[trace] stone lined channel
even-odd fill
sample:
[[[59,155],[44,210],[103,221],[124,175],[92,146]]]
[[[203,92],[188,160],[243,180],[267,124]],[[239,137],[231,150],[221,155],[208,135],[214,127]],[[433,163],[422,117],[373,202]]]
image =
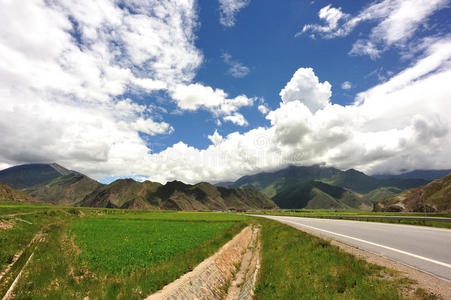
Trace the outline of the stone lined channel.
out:
[[[259,269],[260,241],[260,227],[256,226],[248,226],[222,247],[213,255],[202,262],[192,271],[185,274],[159,291],[147,297],[146,300],[169,299],[173,300],[180,299],[203,299],[207,300],[216,299],[225,299],[229,300],[242,299],[251,299]]]

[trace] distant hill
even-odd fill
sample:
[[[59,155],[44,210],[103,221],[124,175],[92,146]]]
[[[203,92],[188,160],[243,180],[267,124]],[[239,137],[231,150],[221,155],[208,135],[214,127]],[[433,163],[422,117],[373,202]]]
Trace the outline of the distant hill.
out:
[[[7,185],[16,189],[21,189],[34,186],[43,184],[48,182],[59,177],[71,174],[73,172],[62,167],[55,163],[50,164],[29,164],[16,166],[2,170],[0,172],[0,181]]]
[[[265,172],[242,177],[229,186],[231,188],[245,188],[256,189],[262,192],[269,197],[273,197],[282,190],[290,186],[290,185],[302,183],[313,180],[317,180],[329,177],[341,172],[341,171],[335,168],[324,167],[317,165],[312,166],[291,166],[287,168],[273,172]]]
[[[80,206],[122,208],[141,209],[164,209],[187,210],[224,210],[233,208],[238,210],[253,209],[271,209],[277,207],[273,201],[258,191],[242,189],[237,190],[220,187],[216,187],[208,183],[204,182],[193,185],[186,184],[175,180],[164,185],[148,181],[142,182],[137,182],[131,179],[120,179],[108,185],[102,186],[88,196],[76,205]]]
[[[102,185],[96,181],[78,172],[69,170],[55,163],[49,164],[28,164],[13,167],[0,171],[0,180],[6,184],[15,188],[20,189],[35,198],[46,203],[58,205],[67,205],[69,206],[81,201],[86,196]]]
[[[285,188],[273,197],[274,202],[278,204],[281,208],[293,209],[297,208],[318,209],[341,209],[358,208],[367,209],[371,207],[370,205],[362,201],[362,197],[359,195],[349,190],[340,187],[334,186],[318,181],[310,181],[295,185],[290,188]]]
[[[28,203],[34,203],[38,202],[38,201],[29,195],[21,191],[16,190],[7,185],[4,184],[0,182],[0,203],[3,202],[7,202]]]
[[[338,186],[350,189],[359,193],[363,194],[368,193],[376,189],[383,187],[395,187],[403,190],[408,188],[417,187],[428,183],[428,181],[423,179],[408,179],[400,178],[380,179],[367,175],[362,172],[353,169],[349,169],[349,170],[342,172],[336,174],[331,177],[324,179],[324,181],[332,185]]]
[[[443,169],[441,170],[416,170],[409,172],[404,173],[397,175],[374,175],[373,177],[381,179],[399,178],[418,179],[422,179],[430,181],[442,178],[443,177],[450,173],[451,173],[451,169]]]
[[[258,191],[243,189],[237,190],[214,186],[205,182],[194,185],[190,185],[177,181],[169,182],[164,185],[148,181],[142,182],[137,182],[131,179],[120,179],[106,186],[78,172],[69,170],[59,165],[55,164],[33,164],[17,166],[0,171],[0,178],[21,190],[16,192],[15,196],[4,196],[5,199],[17,199],[24,202],[34,198],[45,203],[58,205],[142,209],[208,210],[245,209],[260,209],[265,208],[269,209],[278,207],[273,201]],[[8,190],[5,195],[13,193]]]
[[[96,181],[82,174],[75,172],[70,173],[70,174],[58,177],[46,183],[23,189],[23,191],[44,202],[57,205],[70,206],[82,201],[84,198],[102,185]]]
[[[226,187],[226,188],[231,186],[234,182],[232,181],[226,181],[222,182],[219,182],[214,184],[215,186],[220,187]]]
[[[380,179],[372,177],[353,169],[345,171],[330,167],[325,167],[318,165],[312,166],[291,166],[287,168],[273,172],[266,172],[242,177],[229,186],[235,188],[249,188],[259,190],[267,196],[273,199],[276,204],[282,208],[369,208],[375,202],[409,188],[416,187],[426,184],[429,181],[421,179],[406,179],[400,178]],[[334,192],[334,188],[341,188],[340,192]]]
[[[426,185],[408,190],[396,195],[386,198],[375,203],[374,208],[375,211],[394,211],[417,212],[451,212],[451,173],[442,178],[431,182]]]

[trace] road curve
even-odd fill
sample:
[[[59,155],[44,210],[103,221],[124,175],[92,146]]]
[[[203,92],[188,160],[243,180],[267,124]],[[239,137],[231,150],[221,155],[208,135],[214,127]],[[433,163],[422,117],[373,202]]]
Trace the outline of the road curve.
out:
[[[257,215],[275,220],[331,238],[390,259],[413,267],[451,282],[451,230],[438,228],[408,225],[342,220],[276,216],[267,216]]]

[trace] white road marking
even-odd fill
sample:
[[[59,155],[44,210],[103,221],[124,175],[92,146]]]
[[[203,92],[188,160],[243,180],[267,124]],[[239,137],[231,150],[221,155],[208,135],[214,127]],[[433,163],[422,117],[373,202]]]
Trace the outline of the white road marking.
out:
[[[448,268],[451,268],[451,264],[446,263],[425,257],[401,250],[387,246],[361,239],[345,235],[322,229],[307,225],[298,223],[293,221],[285,220],[282,221],[290,223],[300,226],[308,227],[308,228],[328,233],[346,238],[369,244],[396,252],[417,258],[423,260],[437,264]]]

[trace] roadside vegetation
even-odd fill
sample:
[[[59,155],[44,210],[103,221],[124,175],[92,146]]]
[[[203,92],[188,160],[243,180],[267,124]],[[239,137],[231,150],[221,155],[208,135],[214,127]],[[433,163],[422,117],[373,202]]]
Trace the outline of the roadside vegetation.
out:
[[[250,223],[261,223],[262,227],[262,254],[261,269],[256,291],[256,299],[404,299],[402,292],[409,291],[413,282],[392,271],[367,263],[341,251],[325,241],[274,221],[242,215],[221,213],[151,211],[137,211],[101,208],[48,207],[27,205],[0,205],[0,218],[3,227],[0,231],[0,274],[8,269],[4,276],[0,277],[0,298],[4,295],[31,255],[32,259],[25,269],[14,291],[14,299],[116,299],[142,299],[189,271],[212,254]],[[409,293],[413,299],[435,299],[421,290]]]
[[[1,257],[10,257],[22,249],[26,250],[6,277],[0,280],[0,295],[2,298],[32,252],[33,258],[25,270],[14,291],[15,299],[82,299],[87,296],[91,299],[142,299],[192,269],[203,260],[212,254],[246,226],[248,217],[215,213],[139,212],[112,209],[72,208],[52,207],[47,210],[34,213],[32,207],[28,212],[22,208],[18,208],[20,216],[29,220],[40,219],[41,223],[33,223],[35,230],[30,230],[21,225],[0,231],[0,241],[16,245],[10,249],[0,247]],[[37,231],[42,232],[42,239],[26,247]],[[9,208],[8,213],[13,209]]]
[[[372,299],[436,299],[424,291],[416,292],[411,286],[414,282],[401,276],[397,272],[375,265],[366,262],[340,250],[326,241],[275,221],[263,219],[259,219],[262,225],[262,258],[260,274],[256,289],[256,299]]]
[[[390,223],[436,227],[445,228],[451,228],[451,222],[430,221],[418,220],[398,219],[395,217],[410,217],[451,218],[451,214],[441,213],[407,213],[377,212],[373,212],[366,210],[326,210],[322,209],[314,210],[297,209],[295,210],[269,211],[251,212],[249,214],[275,215],[284,216],[310,217],[317,218],[339,219],[374,222]],[[384,219],[370,218],[376,216],[385,216],[394,217],[391,219]]]

